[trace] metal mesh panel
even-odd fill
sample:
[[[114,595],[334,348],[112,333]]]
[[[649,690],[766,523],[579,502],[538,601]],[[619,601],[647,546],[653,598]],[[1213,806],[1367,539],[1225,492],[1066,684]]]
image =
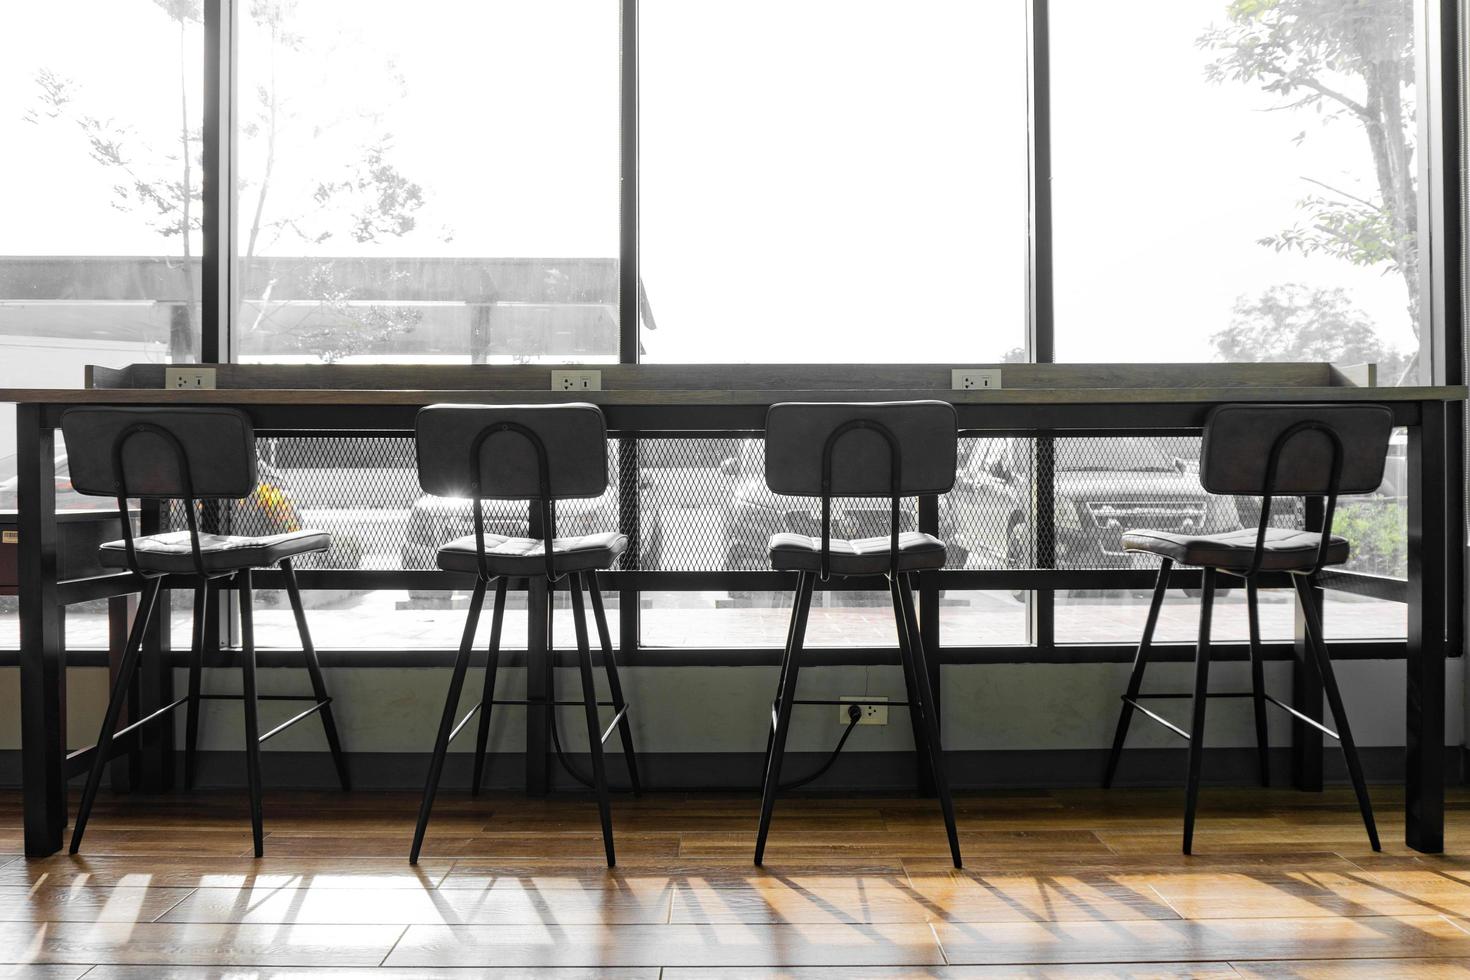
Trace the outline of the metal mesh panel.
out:
[[[419,489],[413,438],[406,436],[361,438],[290,437],[257,439],[261,483],[250,499],[222,506],[217,519],[222,530],[244,535],[266,535],[304,527],[331,533],[332,550],[298,560],[298,567],[340,569],[433,569],[436,549],[448,541],[474,532],[470,501],[426,495]],[[597,499],[560,501],[557,506],[557,533],[575,535],[618,528],[617,446],[610,447],[610,484],[607,492]],[[486,533],[525,535],[528,530],[528,503],[523,501],[485,501],[484,510]],[[170,524],[177,528],[185,527],[181,510],[175,506]]]
[[[820,500],[775,494],[767,489],[764,477],[764,443],[758,439],[706,439],[652,438],[638,440],[638,466],[644,548],[642,569],[769,571],[768,538],[779,531],[820,535]],[[891,516],[887,498],[858,498],[833,501],[832,530],[833,537],[887,536]],[[914,499],[904,501],[899,521],[903,530],[917,529],[917,509]]]
[[[949,547],[949,569],[1037,568],[1100,569],[1153,567],[1155,558],[1123,553],[1119,538],[1129,528],[1219,531],[1256,526],[1260,500],[1205,494],[1198,480],[1199,436],[1038,438],[962,438],[955,489],[938,500],[938,533]],[[620,481],[619,440],[609,442],[609,490],[596,500],[563,500],[558,506],[558,533],[572,535],[620,528],[620,516],[638,506],[639,548],[630,548],[619,567],[661,571],[768,570],[768,537],[781,531],[820,534],[820,501],[774,494],[765,487],[763,441],[737,438],[648,438],[636,440],[637,483]],[[299,562],[303,568],[432,569],[438,546],[473,531],[470,502],[429,496],[418,488],[413,441],[407,438],[260,438],[260,485],[249,501],[221,506],[218,525],[233,533],[263,535],[304,526],[332,533],[333,550]],[[1353,541],[1352,569],[1402,577],[1405,565],[1404,486],[1400,433],[1379,494],[1341,499],[1334,530]],[[882,498],[834,501],[834,537],[885,536],[888,532],[888,502]],[[528,527],[526,502],[486,501],[487,532],[524,535]],[[1038,485],[1055,487],[1050,510],[1056,534],[1038,541]],[[1293,497],[1273,504],[1273,525],[1301,527],[1304,505]],[[917,502],[909,498],[901,508],[902,529],[917,528]],[[170,524],[183,528],[182,512],[175,507]]]

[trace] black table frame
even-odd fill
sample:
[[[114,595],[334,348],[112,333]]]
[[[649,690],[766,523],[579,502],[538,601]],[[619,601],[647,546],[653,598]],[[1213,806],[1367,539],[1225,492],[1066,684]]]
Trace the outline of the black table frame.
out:
[[[62,679],[66,662],[63,605],[137,591],[129,573],[69,582],[58,582],[53,457],[60,416],[72,401],[24,401],[17,406],[20,487],[21,581],[35,585],[22,590],[20,654],[25,853],[36,858],[59,851],[67,821],[66,782],[89,764],[92,750],[64,751]],[[1405,841],[1409,847],[1428,854],[1443,851],[1445,757],[1444,720],[1447,596],[1446,402],[1439,400],[1388,400],[1398,426],[1407,427],[1408,583],[1323,578],[1325,588],[1367,589],[1407,602]],[[1117,436],[1143,432],[1197,433],[1214,404],[1249,396],[1246,392],[1220,399],[1078,401],[1075,397],[1006,404],[957,403],[961,428],[975,435],[1021,435],[1038,438],[1043,453],[1051,436]],[[335,399],[266,401],[242,397],[238,405],[251,415],[260,436],[408,434],[419,406],[446,399],[425,391],[421,400],[384,403],[379,392],[337,392]],[[646,403],[614,402],[603,405],[613,438],[759,436],[769,398],[752,399],[749,403],[669,404],[652,397]],[[1148,572],[1032,570],[936,571],[923,576],[919,608],[924,624],[936,623],[940,588],[1063,588],[1083,582],[1132,586]],[[610,584],[629,591],[675,580],[789,583],[771,573],[682,573],[633,571],[609,574]],[[533,707],[527,713],[527,788],[544,792],[547,782],[546,710]],[[1321,736],[1297,723],[1292,745],[1299,786],[1321,786]],[[1298,609],[1293,703],[1301,710],[1319,715],[1322,701],[1309,664]],[[154,656],[142,682],[142,714],[171,700],[171,658]],[[146,754],[153,788],[168,788],[172,779],[172,726],[154,726],[157,751]],[[366,580],[375,573],[345,571],[304,576],[306,587],[336,587],[353,576]],[[451,589],[459,580],[450,573],[414,572],[396,576]],[[937,504],[931,497],[920,501],[920,528],[937,529]],[[1053,510],[1049,501],[1037,499],[1037,536],[1049,534]],[[170,650],[164,616],[148,643],[154,651]],[[527,657],[545,650],[544,630],[532,628]],[[144,508],[143,532],[159,527],[158,508]],[[135,749],[126,739],[114,747],[117,755]]]

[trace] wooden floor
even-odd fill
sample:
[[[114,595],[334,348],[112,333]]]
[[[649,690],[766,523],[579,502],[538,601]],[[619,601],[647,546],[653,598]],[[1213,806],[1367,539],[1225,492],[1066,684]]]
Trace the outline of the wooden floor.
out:
[[[669,979],[717,976],[842,978],[1055,976],[1470,977],[1470,793],[1452,790],[1446,856],[1421,856],[1405,849],[1398,793],[1375,787],[1386,851],[1372,853],[1347,793],[1206,790],[1193,858],[1179,855],[1180,796],[1171,790],[968,795],[958,800],[966,869],[953,871],[933,801],[884,797],[784,799],[778,807],[765,869],[750,864],[758,801],[749,796],[652,796],[615,803],[619,867],[603,867],[595,806],[587,800],[444,796],[417,869],[406,862],[416,801],[411,795],[268,793],[266,858],[253,860],[243,798],[206,794],[104,799],[90,825],[83,857],[20,858],[19,796],[0,794],[0,965],[0,977],[111,978],[455,977],[592,976]]]

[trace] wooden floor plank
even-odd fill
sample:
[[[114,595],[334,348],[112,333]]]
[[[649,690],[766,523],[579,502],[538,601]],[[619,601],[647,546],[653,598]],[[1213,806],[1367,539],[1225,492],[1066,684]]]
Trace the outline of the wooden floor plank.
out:
[[[151,922],[193,893],[191,888],[123,887],[99,887],[82,882],[66,886],[45,885],[37,887],[0,886],[0,922]]]
[[[1470,957],[1470,934],[1440,915],[1390,917],[1185,920],[1140,920],[1124,922],[998,923],[941,923],[934,925],[949,964],[979,965],[1191,960],[1228,961],[1251,959],[1340,959],[1398,957]]]
[[[528,924],[566,925],[577,924],[658,924],[668,922],[671,894],[669,888],[647,887],[542,890],[505,883],[483,891],[453,890],[364,889],[358,890],[262,887],[239,889],[201,887],[162,916],[164,922],[245,923],[489,925]]]
[[[410,926],[385,963],[391,967],[497,965],[530,967],[693,966],[736,968],[783,965],[942,965],[944,961],[930,926],[922,924],[888,924],[868,926],[800,925],[633,925],[614,930],[597,927],[519,927]]]
[[[1243,962],[1232,964],[1240,977],[1264,980],[1365,980],[1383,980],[1388,977],[1397,980],[1465,980],[1470,977],[1470,963],[1463,960],[1397,959],[1393,960],[1364,960],[1319,962],[1286,961],[1266,962]]]
[[[86,975],[87,980],[368,980],[507,980],[659,980],[659,968],[625,968],[598,970],[574,969],[479,968],[457,968],[401,970],[386,968],[348,970],[308,967],[263,968],[244,975],[202,967],[98,966]]]
[[[20,962],[96,964],[254,966],[331,966],[370,967],[379,965],[403,932],[403,927],[362,926],[305,926],[191,924],[55,923],[35,925],[0,923],[0,948],[11,952]]]
[[[682,881],[674,891],[672,922],[837,923],[1108,920],[1117,921],[1141,918],[1178,918],[1178,914],[1145,883],[1133,884],[1106,877],[997,875],[973,879],[936,877],[912,881],[896,879],[836,877],[787,878],[780,875],[749,880],[742,885],[724,884],[712,885],[697,879]]]
[[[1425,914],[1470,915],[1470,881],[1425,870],[1396,871],[1310,872],[1296,871],[1243,874],[1184,874],[1146,877],[1153,889],[1184,918],[1287,918],[1321,916],[1421,915]]]
[[[78,980],[92,968],[88,965],[75,965],[59,964],[55,965],[33,964],[6,964],[0,961],[0,980]]]
[[[59,855],[44,859],[17,862],[0,869],[0,886],[69,885],[80,881],[97,886],[168,887],[295,887],[306,883],[315,888],[380,888],[399,887],[419,889],[434,886],[448,874],[453,862],[446,860],[425,860],[411,867],[405,859],[323,858],[309,859],[269,856],[259,859],[240,857],[205,859],[190,856],[169,860],[143,856],[96,857]]]
[[[987,967],[965,966],[930,967],[824,967],[747,969],[740,971],[740,976],[749,980],[1017,980],[1022,977],[1040,980],[1107,980],[1113,978],[1132,980],[1239,980],[1239,974],[1229,964],[1209,963],[1136,964],[1057,965],[1034,967]],[[713,980],[730,976],[727,971],[692,968],[668,968],[663,971],[662,980]]]

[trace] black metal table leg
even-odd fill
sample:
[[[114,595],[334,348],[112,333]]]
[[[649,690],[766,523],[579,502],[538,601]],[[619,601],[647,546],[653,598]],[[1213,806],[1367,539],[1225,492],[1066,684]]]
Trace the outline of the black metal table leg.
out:
[[[1410,848],[1425,853],[1441,853],[1444,847],[1444,828],[1445,566],[1445,547],[1451,531],[1446,525],[1444,488],[1447,463],[1444,450],[1445,408],[1443,402],[1421,402],[1421,425],[1408,427],[1408,616],[1407,631],[1405,841]],[[1457,527],[1452,538],[1458,543],[1461,531]]]
[[[20,628],[21,732],[25,854],[29,857],[43,857],[61,850],[66,817],[66,799],[61,701],[63,664],[62,609],[57,603],[58,569],[54,466],[55,432],[44,423],[42,406],[34,404],[17,405],[19,520],[19,579],[28,586],[20,591]]]

